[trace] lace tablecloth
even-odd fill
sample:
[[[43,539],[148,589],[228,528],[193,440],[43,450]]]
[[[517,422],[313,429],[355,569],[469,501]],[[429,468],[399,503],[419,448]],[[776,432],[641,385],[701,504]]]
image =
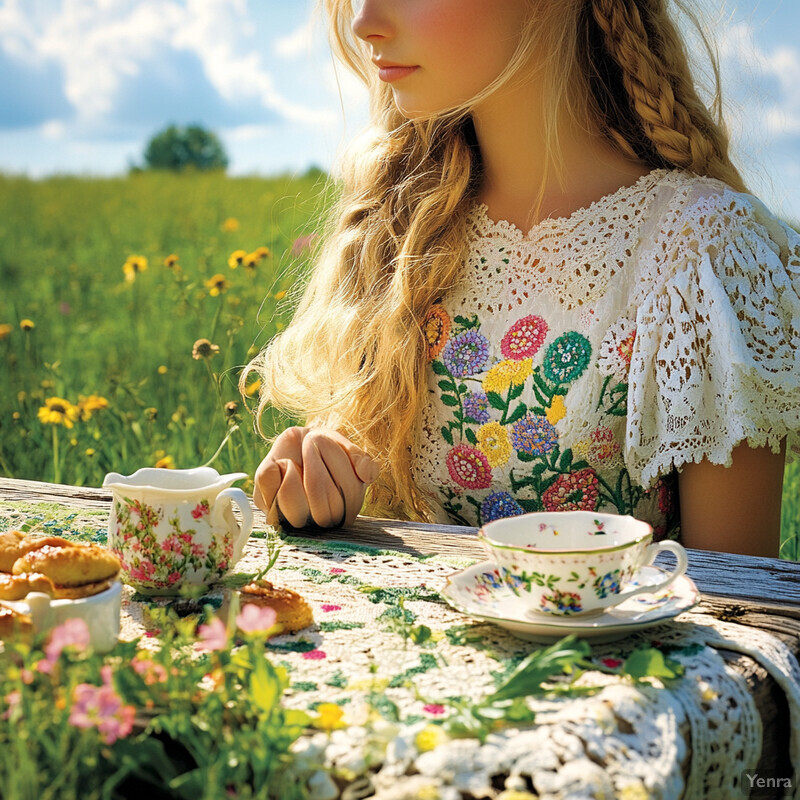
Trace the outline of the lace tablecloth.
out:
[[[435,556],[419,557],[339,543],[286,538],[270,580],[300,592],[313,608],[315,625],[293,635],[278,636],[269,641],[270,657],[289,671],[292,683],[284,702],[293,707],[316,711],[322,703],[340,705],[344,728],[301,738],[297,749],[326,766],[312,783],[315,798],[351,798],[373,796],[386,800],[413,798],[522,800],[526,798],[730,798],[748,795],[746,770],[753,771],[761,755],[762,723],[745,678],[721,658],[720,649],[748,654],[765,667],[787,695],[791,720],[790,761],[800,766],[800,666],[789,648],[775,636],[756,628],[720,621],[705,613],[685,612],[673,621],[591,649],[597,665],[619,662],[642,644],[654,645],[684,665],[684,676],[667,688],[656,679],[635,683],[623,676],[588,670],[576,685],[598,687],[591,695],[531,699],[528,704],[536,713],[535,724],[493,732],[482,742],[477,739],[448,739],[434,723],[445,713],[444,700],[473,701],[489,693],[536,647],[493,625],[474,622],[444,603],[439,594],[447,576],[469,562]],[[34,521],[42,532],[104,541],[105,513],[71,514],[59,508],[0,503],[0,530]],[[124,587],[122,638],[135,638],[152,629],[148,604]],[[267,559],[267,540],[253,537],[237,570],[256,571]]]

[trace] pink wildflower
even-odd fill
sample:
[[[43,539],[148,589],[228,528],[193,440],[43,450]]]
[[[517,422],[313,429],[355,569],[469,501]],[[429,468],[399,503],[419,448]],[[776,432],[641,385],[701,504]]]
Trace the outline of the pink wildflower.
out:
[[[199,626],[197,633],[199,640],[196,645],[197,649],[203,652],[208,652],[225,649],[227,645],[227,631],[224,623],[219,618],[215,617],[210,624]]]
[[[601,663],[606,667],[610,669],[615,669],[619,668],[623,664],[622,660],[615,658],[605,658],[601,659]]]
[[[262,607],[251,603],[244,606],[239,614],[236,618],[236,623],[241,632],[254,634],[267,632],[276,624],[277,612],[272,607]]]
[[[99,687],[84,683],[76,686],[73,692],[73,706],[68,720],[73,726],[84,729],[96,727],[101,734],[106,744],[112,744],[119,738],[125,737],[132,731],[135,709],[133,705],[123,705],[122,700],[110,685]]]
[[[55,664],[65,647],[75,647],[79,652],[86,649],[91,641],[88,626],[84,620],[75,618],[67,620],[53,630],[51,637],[44,649],[47,661],[51,666]]]
[[[7,710],[3,713],[2,718],[7,720],[11,717],[15,710],[20,704],[22,699],[21,690],[15,690],[6,695],[5,700],[8,706]]]
[[[131,665],[136,673],[143,676],[146,685],[152,685],[156,683],[164,683],[167,679],[167,673],[165,667],[146,658],[138,657],[132,660]]]
[[[291,251],[292,256],[296,257],[302,255],[304,251],[312,249],[319,238],[317,232],[297,237],[293,243]]]

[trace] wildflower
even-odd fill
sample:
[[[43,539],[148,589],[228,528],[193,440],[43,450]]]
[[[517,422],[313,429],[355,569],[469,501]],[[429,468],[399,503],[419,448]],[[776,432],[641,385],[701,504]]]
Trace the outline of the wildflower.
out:
[[[90,639],[89,629],[85,621],[77,618],[67,620],[62,624],[53,629],[50,639],[44,649],[45,659],[40,660],[37,665],[38,672],[50,673],[58,660],[63,650],[68,647],[75,648],[79,653],[89,647]]]
[[[209,296],[218,296],[226,291],[229,285],[229,284],[225,277],[220,272],[204,282],[204,284],[209,290]]]
[[[208,339],[203,338],[195,341],[192,351],[192,356],[194,360],[209,359],[221,351],[220,350],[219,346],[211,343]]]
[[[477,438],[480,449],[486,456],[490,465],[497,468],[507,462],[511,454],[511,447],[508,434],[504,427],[497,422],[488,422],[477,431]]]
[[[7,694],[4,699],[7,704],[7,710],[2,714],[2,719],[8,720],[13,716],[16,709],[20,706],[22,699],[22,695],[20,690],[14,690]]]
[[[41,407],[38,412],[38,419],[44,424],[64,425],[66,427],[71,429],[79,417],[79,412],[78,408],[65,399],[57,397],[50,397],[45,400],[45,406]]]
[[[463,377],[478,372],[487,360],[489,351],[489,344],[486,337],[474,330],[470,329],[458,334],[447,342],[443,350],[442,360],[452,376],[457,377]]]
[[[167,678],[167,672],[164,666],[156,663],[146,657],[144,653],[140,651],[135,658],[131,661],[131,665],[136,673],[142,676],[146,685],[151,685],[166,682]]]
[[[135,281],[137,274],[146,270],[148,266],[148,262],[146,258],[134,255],[128,257],[128,258],[123,266],[123,270],[126,282],[131,282]]]
[[[508,390],[512,385],[521,386],[532,373],[532,358],[525,358],[520,360],[512,360],[508,359],[500,362],[491,368],[483,380],[482,386],[485,392],[502,393]]]
[[[303,254],[307,250],[312,250],[319,237],[317,233],[310,233],[312,234],[302,235],[296,238],[292,245],[291,252],[292,256],[297,257]]]
[[[4,339],[11,334],[13,329],[11,325],[7,323],[2,323],[0,326],[0,340]]]
[[[94,456],[96,454],[96,450],[95,449],[90,447],[85,450],[85,455],[90,458]]]
[[[172,455],[165,455],[159,458],[158,458],[154,466],[157,468],[166,469],[175,469],[175,461]]]
[[[277,613],[272,607],[262,607],[251,603],[245,605],[237,616],[236,621],[237,626],[242,632],[251,634],[268,633],[272,632],[276,625]]]
[[[226,626],[218,617],[214,617],[212,621],[208,624],[200,625],[197,631],[199,640],[196,644],[196,648],[203,652],[208,652],[226,649],[228,640]]]
[[[243,266],[250,271],[254,271],[260,260],[258,256],[254,253],[250,253],[244,258],[243,262]]]
[[[230,401],[224,405],[224,411],[226,419],[231,420],[235,418],[238,412],[238,403],[234,401]]]
[[[491,466],[486,455],[480,450],[469,445],[462,443],[451,449],[446,456],[446,463],[451,479],[462,487],[470,489],[479,489],[488,488],[491,482]]]
[[[158,410],[154,407],[149,407],[144,409],[144,416],[147,421],[152,422],[156,420],[158,415]]]
[[[240,226],[238,219],[231,217],[226,219],[225,219],[221,226],[221,230],[224,232],[237,232]]]
[[[256,249],[253,254],[255,256],[260,260],[271,257],[271,252],[267,246],[261,246]]]
[[[276,292],[274,296],[275,301],[276,300],[281,300],[285,298],[287,294],[287,290],[281,290],[277,292]]]
[[[163,375],[167,373],[168,369],[166,365],[160,365],[157,369],[158,374]]]
[[[432,750],[446,741],[447,737],[441,727],[437,725],[430,724],[421,730],[415,737],[415,743],[418,750],[424,753]]]
[[[246,251],[242,250],[235,250],[230,256],[228,260],[228,265],[231,269],[235,269],[243,264],[244,260],[247,256]]]
[[[315,727],[324,730],[330,731],[341,728],[346,727],[346,723],[343,722],[344,711],[340,706],[334,703],[321,703],[317,708],[319,715],[314,722]]]
[[[178,256],[174,253],[167,256],[164,260],[164,266],[168,268],[172,268],[177,265],[178,260]]]
[[[84,683],[77,685],[73,691],[73,706],[68,720],[73,726],[84,729],[96,727],[102,736],[106,744],[112,744],[119,738],[125,737],[132,731],[135,714],[135,706],[122,704],[122,700],[109,684],[98,687]]]
[[[27,332],[35,328],[35,324],[31,319],[25,318],[20,321],[20,326],[21,330]]]
[[[257,379],[246,387],[245,392],[248,397],[252,397],[258,393],[261,387],[261,379]]]
[[[451,321],[449,316],[443,306],[437,304],[432,306],[423,324],[423,330],[427,348],[427,357],[429,361],[433,360],[438,357],[447,342],[451,326]]]
[[[517,360],[534,356],[544,342],[548,330],[548,326],[544,319],[538,316],[528,315],[515,322],[509,329],[501,341],[501,352],[505,358]]]
[[[566,416],[566,409],[563,395],[555,395],[552,400],[551,403],[546,412],[547,421],[552,425],[554,425]]]
[[[92,395],[85,397],[81,395],[77,406],[81,420],[85,421],[89,420],[94,412],[108,408],[109,404],[107,399],[101,396],[96,395]]]

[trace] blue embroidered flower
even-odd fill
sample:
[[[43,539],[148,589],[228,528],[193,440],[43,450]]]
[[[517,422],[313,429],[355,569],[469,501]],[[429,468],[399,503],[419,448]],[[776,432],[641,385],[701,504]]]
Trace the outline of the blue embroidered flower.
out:
[[[548,453],[554,449],[558,442],[558,433],[554,426],[549,423],[546,417],[535,415],[529,411],[525,416],[513,425],[511,436],[513,447],[518,451],[522,451],[531,455],[542,455]]]
[[[587,338],[575,331],[569,331],[557,339],[548,347],[543,360],[543,368],[545,376],[554,383],[564,383],[573,381],[583,373],[590,362],[591,354],[591,345]]]
[[[507,491],[491,493],[481,504],[481,517],[483,522],[524,514],[524,510],[514,498]]]
[[[464,398],[464,408],[465,418],[476,423],[483,424],[490,420],[488,399],[485,393],[481,392],[468,392]]]
[[[469,329],[451,338],[445,346],[442,356],[442,360],[452,376],[457,377],[464,377],[478,372],[488,359],[489,349],[489,343],[485,336],[475,330]]]

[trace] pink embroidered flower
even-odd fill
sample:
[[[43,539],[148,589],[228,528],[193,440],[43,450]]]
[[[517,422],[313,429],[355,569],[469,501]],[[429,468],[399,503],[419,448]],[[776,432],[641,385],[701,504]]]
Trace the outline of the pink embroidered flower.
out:
[[[302,657],[307,660],[324,660],[327,656],[325,652],[316,648],[315,650],[309,651],[302,653]]]
[[[613,431],[609,427],[600,426],[589,435],[592,442],[589,448],[589,457],[592,462],[608,462],[620,460],[621,452],[621,448],[619,443],[615,440]]]
[[[341,610],[341,606],[333,604],[323,604],[320,609],[324,612],[329,612]]]
[[[594,470],[590,468],[585,468],[566,475],[559,475],[555,482],[544,492],[541,497],[545,510],[550,511],[585,510],[595,511],[597,505],[599,493],[597,476]]]
[[[454,482],[467,489],[481,489],[488,488],[491,483],[491,467],[487,457],[481,450],[466,444],[459,444],[450,450],[446,457],[446,463],[450,476]]]
[[[430,714],[437,716],[444,714],[446,709],[443,705],[437,704],[428,704],[423,707],[424,711]]]
[[[334,567],[330,569],[330,574],[340,574],[345,573],[345,570],[341,568]]]
[[[244,606],[236,618],[236,623],[241,632],[254,634],[267,632],[276,625],[277,612],[272,608],[264,606],[258,606],[250,602]]]
[[[225,649],[228,641],[226,626],[219,618],[215,617],[210,623],[199,626],[197,631],[199,640],[196,644],[196,648],[202,652],[208,652]]]
[[[533,357],[543,344],[547,334],[548,328],[547,324],[542,317],[529,315],[520,319],[511,326],[501,341],[501,352],[505,358],[516,360]]]

